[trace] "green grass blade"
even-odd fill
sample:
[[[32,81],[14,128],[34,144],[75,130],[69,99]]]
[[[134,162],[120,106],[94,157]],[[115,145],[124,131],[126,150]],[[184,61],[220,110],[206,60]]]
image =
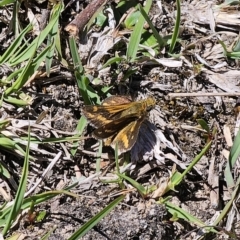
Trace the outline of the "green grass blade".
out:
[[[212,143],[212,141],[208,142],[210,143],[207,143],[200,153],[196,156],[190,164],[181,175],[179,172],[174,172],[176,173],[172,174],[171,178],[165,191],[165,193],[171,189],[172,190],[176,189],[175,188],[175,186],[179,185],[182,181],[187,173],[189,173],[191,170],[198,162],[202,157],[202,156],[206,154],[206,153],[210,147]]]
[[[193,216],[181,208],[169,202],[164,202],[164,204],[166,207],[169,213],[170,212],[173,216],[176,212],[177,213],[177,217],[183,219],[188,222],[193,223],[199,226],[199,227],[203,227],[206,226],[205,223]]]
[[[23,171],[22,169],[22,174],[19,185],[16,195],[15,200],[5,226],[2,232],[3,236],[6,235],[11,226],[12,222],[16,219],[21,209],[27,184],[28,171],[29,167],[29,156],[30,138],[30,126],[28,129],[28,142],[27,146],[26,151],[24,162]]]
[[[48,240],[51,235],[55,230],[57,227],[56,225],[55,227],[45,234],[40,240]]]
[[[6,240],[17,240],[21,239],[21,238],[23,235],[23,233],[16,233],[18,234],[14,234],[10,237],[5,239]]]
[[[8,170],[0,163],[0,174],[6,178],[9,179],[10,178],[10,174]]]
[[[99,140],[99,148],[96,161],[96,172],[100,172],[101,168],[101,163],[102,157],[101,159],[102,154],[103,142],[103,140]]]
[[[53,26],[50,32],[49,31],[48,40],[48,46],[53,46],[49,51],[46,58],[46,70],[48,77],[50,74],[50,70],[53,58],[55,48],[56,44],[56,40],[59,35],[58,36],[59,28],[58,29],[59,22],[59,18],[57,18],[57,20]],[[55,16],[56,12],[60,11],[61,12],[63,8],[63,5],[60,1],[60,10],[59,10],[57,5],[55,5],[52,11],[51,17],[50,20],[51,22],[52,17]]]
[[[10,150],[18,150],[24,155],[26,154],[22,148],[16,143],[17,142],[10,139],[11,138],[4,137],[0,137],[0,147]]]
[[[31,100],[30,103],[28,100],[24,100],[16,98],[9,96],[4,96],[4,101],[9,103],[12,104],[19,106],[27,106],[31,104]]]
[[[29,45],[30,40],[28,40],[24,39],[24,41],[19,47],[10,57],[8,61],[10,63],[15,61],[16,57],[17,56],[23,52]]]
[[[206,121],[202,119],[196,119],[196,120],[203,130],[204,130],[208,133],[210,133],[210,129]]]
[[[177,13],[176,20],[173,33],[170,46],[169,52],[172,53],[175,47],[175,46],[179,32],[180,25],[181,9],[180,0],[176,0],[177,9]]]
[[[12,22],[12,27],[15,37],[16,38],[17,38],[19,34],[20,26],[18,14],[20,10],[21,2],[19,1],[15,1],[14,5],[13,6]]]
[[[21,88],[34,73],[39,67],[42,62],[45,58],[51,46],[45,48],[34,60],[33,57],[35,55],[35,51],[31,53],[33,54],[32,55],[29,60],[22,73],[17,80],[13,83],[12,87],[8,88],[5,92],[5,96],[17,91]],[[37,47],[37,43],[36,46],[34,47]]]
[[[3,0],[1,1],[0,2],[0,7],[2,7],[9,4],[16,2],[18,0]]]
[[[139,9],[139,10],[149,25],[152,30],[153,33],[158,42],[160,49],[166,45],[166,42],[163,37],[160,36],[158,32],[155,28],[147,14],[141,5],[138,5]]]
[[[226,168],[224,172],[225,179],[227,183],[227,186],[230,188],[236,185],[235,184],[232,174],[232,170],[235,165],[240,153],[240,132],[239,130],[234,140],[233,145],[231,148],[228,160],[226,166]]]
[[[73,147],[71,148],[70,153],[73,155],[71,156],[75,156],[76,152],[77,152],[78,146],[79,145],[78,142],[81,137],[78,137],[82,135],[84,130],[87,125],[87,119],[83,116],[81,116],[80,121],[79,119],[78,124],[76,128],[76,132],[79,134],[74,135],[73,138],[78,138],[74,140],[77,141],[73,143]]]
[[[85,139],[80,137],[76,136],[78,137],[72,136],[74,137],[69,137],[53,138],[47,138],[39,140],[40,139],[35,138],[31,138],[31,142],[34,143],[39,144],[43,143],[41,144],[48,143],[59,143],[73,141],[79,141]],[[27,140],[23,137],[20,139],[25,140]]]
[[[122,61],[127,60],[123,57],[113,57],[109,59],[100,69],[100,70],[105,68],[110,65],[114,63],[118,63]]]
[[[206,229],[211,232],[217,233],[217,232],[213,227],[209,227],[203,222],[197,218],[186,211],[175,205],[167,201],[168,202],[164,202],[165,205],[168,211],[169,212],[174,216],[178,216],[176,217],[184,220],[192,224],[194,224],[200,227],[204,227]]]
[[[18,37],[17,37],[9,47],[0,58],[0,64],[6,63],[9,59],[14,53],[14,52],[20,48],[23,40],[26,34],[27,33],[32,29],[32,25],[30,24],[23,30],[22,30]]]
[[[70,37],[69,42],[71,53],[74,65],[75,73],[75,75],[80,93],[82,96],[85,104],[91,104],[87,91],[87,87],[89,83],[89,82],[88,78],[84,75],[84,70],[79,56],[78,51],[75,40],[73,37]]]
[[[207,143],[200,153],[196,156],[187,168],[181,175],[181,178],[185,178],[184,177],[187,173],[191,171],[191,170],[198,162],[202,157],[202,156],[206,154],[210,147],[212,143],[212,141],[208,142],[210,143]]]
[[[227,215],[231,208],[234,202],[238,196],[239,192],[240,182],[240,177],[238,177],[238,178],[235,189],[234,190],[232,193],[230,201],[226,204],[224,208],[221,212],[221,213],[215,221],[214,220],[214,225],[216,225],[220,223]]]
[[[55,197],[60,194],[65,194],[69,196],[77,198],[79,196],[75,194],[64,190],[59,190],[57,191],[52,191],[46,192],[36,195],[32,196],[28,198],[24,199],[21,208],[22,210],[30,208],[30,207],[33,201],[35,205],[37,205]],[[1,209],[0,222],[0,227],[3,227],[6,223],[6,222],[9,217],[10,213],[12,209],[12,205],[11,205],[2,210]]]
[[[22,68],[21,68],[15,71],[9,75],[6,79],[2,80],[0,80],[0,82],[4,84],[5,85],[11,83],[11,80],[12,82],[14,78],[18,76],[16,75],[18,75],[23,71],[24,67]]]
[[[100,212],[97,214],[86,223],[71,236],[68,240],[76,240],[81,238],[82,237],[91,229],[103,218],[117,205],[125,198],[125,195],[121,195],[113,201],[106,207]]]
[[[79,56],[77,47],[75,39],[72,37],[70,37],[69,42],[70,49],[73,61],[75,72],[75,76],[76,78],[79,91],[83,98],[85,104],[91,104],[91,102],[88,95],[87,88],[88,83],[89,85],[89,81],[88,79],[84,74],[84,70]],[[82,116],[79,121],[77,128],[78,134],[74,136],[76,137],[82,135],[83,131],[87,124],[87,121],[85,117],[83,116]],[[75,154],[77,150],[78,143],[76,142],[75,142],[73,147],[70,151],[72,155],[76,155]]]
[[[88,78],[84,75],[81,74],[77,71],[75,71],[75,75],[77,82],[78,87],[81,95],[82,95],[84,102],[84,104],[89,105],[91,104],[91,101],[89,97],[88,88],[89,83],[90,83]]]
[[[143,16],[141,15],[136,25],[135,26],[130,38],[129,43],[127,50],[126,56],[127,54],[127,59],[131,61],[129,62],[133,62],[135,60],[138,48],[138,46],[140,42],[142,34],[143,27],[145,20]],[[146,3],[146,7],[145,5],[144,9],[147,15],[149,11],[151,6],[152,6],[152,0],[147,0]]]
[[[74,67],[74,69],[78,71],[80,74],[84,74],[84,70],[82,65],[78,51],[78,50],[75,39],[72,37],[70,37],[69,42],[70,49],[73,61]]]
[[[28,47],[14,58],[11,63],[11,66],[21,63],[32,57],[32,56],[36,49],[40,48],[39,47],[46,38],[47,36],[51,31],[53,27],[58,20],[61,12],[62,6],[62,4],[60,3],[56,5],[56,11],[55,11],[51,20],[44,30],[40,33],[39,37],[34,40]]]
[[[123,174],[121,174],[117,173],[118,176],[126,180],[133,186],[137,189],[142,196],[143,197],[145,197],[148,193],[148,191],[140,184],[131,178]]]

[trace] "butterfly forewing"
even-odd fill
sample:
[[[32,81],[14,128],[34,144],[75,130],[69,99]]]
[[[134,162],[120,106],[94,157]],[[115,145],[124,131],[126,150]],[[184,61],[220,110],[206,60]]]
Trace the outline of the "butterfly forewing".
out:
[[[107,123],[111,122],[108,120],[112,120],[117,119],[124,115],[124,114],[121,113],[130,108],[131,108],[132,104],[133,103],[123,103],[125,104],[115,105],[104,105],[98,106],[92,105],[88,105],[83,108],[83,113],[86,118],[90,121],[93,126],[97,127],[101,126],[106,123]]]

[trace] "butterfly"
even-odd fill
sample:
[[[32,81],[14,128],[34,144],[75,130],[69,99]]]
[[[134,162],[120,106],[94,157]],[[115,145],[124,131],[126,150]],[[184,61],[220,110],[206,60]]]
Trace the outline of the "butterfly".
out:
[[[102,102],[102,105],[87,105],[83,107],[83,115],[87,118],[91,125],[92,125],[96,128],[92,135],[98,139],[105,139],[105,145],[115,148],[116,144],[118,148],[118,155],[119,154],[129,151],[133,147],[136,142],[141,124],[147,117],[148,111],[155,106],[156,102],[153,97],[149,97],[143,100],[137,101],[131,101],[130,97],[124,96],[118,95],[120,96],[113,96],[109,97]]]

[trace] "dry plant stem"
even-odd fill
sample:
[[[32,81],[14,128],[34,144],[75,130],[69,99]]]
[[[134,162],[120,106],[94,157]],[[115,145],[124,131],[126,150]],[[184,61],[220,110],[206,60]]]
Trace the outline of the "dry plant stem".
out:
[[[240,96],[240,92],[224,93],[219,93],[215,92],[213,93],[170,93],[169,92],[168,97],[170,97],[170,99],[180,97],[205,97],[210,96],[208,97],[215,96]]]
[[[81,13],[77,14],[74,20],[65,27],[65,30],[70,33],[69,34],[73,36],[77,36],[79,32],[79,31],[83,30],[84,27],[88,22],[97,10],[104,4],[109,0],[94,0],[96,1],[92,1]]]
[[[37,187],[45,177],[47,174],[53,167],[60,158],[62,154],[62,152],[58,152],[58,153],[52,160],[48,166],[42,174],[43,175],[39,178],[37,180],[33,187],[30,189],[29,190],[27,193],[25,193],[24,197],[26,197],[30,195]]]

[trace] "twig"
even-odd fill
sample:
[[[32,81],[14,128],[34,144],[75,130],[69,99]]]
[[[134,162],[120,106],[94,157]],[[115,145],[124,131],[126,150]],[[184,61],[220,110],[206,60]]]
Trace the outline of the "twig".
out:
[[[97,10],[104,4],[109,0],[96,0],[91,2],[90,2],[88,6],[80,13],[76,15],[75,19],[65,27],[65,30],[72,36],[78,36],[78,34],[84,27],[92,17]]]
[[[42,174],[43,175],[39,178],[37,180],[32,188],[30,189],[29,190],[27,193],[25,193],[24,197],[26,197],[36,189],[36,188],[46,176],[47,174],[53,167],[60,158],[62,154],[62,152],[58,152],[58,153],[52,160],[48,166],[44,171]]]
[[[214,92],[212,93],[169,93],[168,96],[170,99],[180,97],[202,97],[219,96],[240,96],[240,92],[232,92],[230,93],[226,92],[222,93]]]

